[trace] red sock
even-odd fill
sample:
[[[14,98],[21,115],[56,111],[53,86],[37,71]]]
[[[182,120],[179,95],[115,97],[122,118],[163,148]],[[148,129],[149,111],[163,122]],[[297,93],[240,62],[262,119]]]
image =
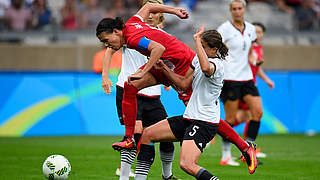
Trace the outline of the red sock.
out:
[[[134,86],[130,84],[130,85],[126,82],[125,81],[124,87],[124,91],[122,105],[123,118],[125,127],[125,136],[133,137],[135,126],[136,119],[137,113],[137,102],[136,95],[138,91],[138,89]]]
[[[244,130],[244,139],[246,139],[247,138],[248,126],[250,122],[251,121],[246,121],[246,124]]]
[[[222,137],[226,139],[236,145],[241,152],[243,152],[249,148],[248,144],[240,137],[228,123],[221,119],[220,120],[218,131],[218,134]]]

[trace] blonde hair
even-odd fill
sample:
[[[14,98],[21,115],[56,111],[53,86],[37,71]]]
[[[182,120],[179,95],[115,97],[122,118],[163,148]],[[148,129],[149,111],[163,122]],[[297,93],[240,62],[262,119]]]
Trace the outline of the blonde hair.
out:
[[[241,2],[245,8],[246,6],[246,1],[244,0],[231,0],[229,1],[229,5],[231,8],[231,4],[234,2]]]
[[[142,5],[143,7],[147,2],[152,3],[164,4],[163,0],[143,0]],[[163,23],[165,20],[164,16],[162,15],[164,14],[161,14],[160,19],[160,23]]]

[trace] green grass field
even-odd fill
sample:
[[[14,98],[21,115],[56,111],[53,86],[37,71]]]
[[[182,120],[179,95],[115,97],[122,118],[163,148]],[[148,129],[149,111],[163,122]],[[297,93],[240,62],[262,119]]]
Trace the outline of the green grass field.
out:
[[[0,138],[0,180],[44,180],[42,173],[42,164],[46,157],[52,154],[62,154],[68,158],[72,166],[72,171],[69,180],[98,180],[119,179],[115,175],[115,170],[119,164],[120,158],[118,152],[112,150],[111,145],[114,142],[121,139],[121,137],[107,136],[76,136],[74,137],[38,137],[16,138]],[[199,164],[221,179],[226,180],[232,179],[239,180],[248,180],[253,179],[264,180],[291,180],[295,179],[304,180],[313,180],[320,179],[320,135],[310,136],[299,134],[292,135],[260,135],[258,139],[258,144],[269,157],[263,160],[264,164],[258,167],[255,173],[251,176],[248,172],[247,167],[244,163],[239,167],[230,167],[220,166],[219,162],[221,154],[221,138],[216,136],[216,143],[211,145],[204,152],[199,162]],[[178,164],[180,144],[176,143],[176,155],[173,167],[173,171],[176,176],[182,179],[195,179],[185,173],[180,169]],[[161,179],[161,166],[157,150],[157,156],[149,174],[148,179],[158,180]],[[240,154],[237,149],[233,146],[233,156],[240,156]],[[156,148],[158,151],[158,144]]]

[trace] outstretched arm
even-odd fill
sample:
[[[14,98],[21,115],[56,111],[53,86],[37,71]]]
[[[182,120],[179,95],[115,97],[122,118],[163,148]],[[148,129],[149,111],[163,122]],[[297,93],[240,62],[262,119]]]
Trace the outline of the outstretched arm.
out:
[[[181,18],[181,19],[185,19],[188,18],[188,14],[186,10],[182,8],[176,8],[169,6],[156,3],[146,3],[137,13],[137,15],[141,16],[143,19],[147,19],[148,18],[150,13],[167,13],[174,14]]]
[[[269,89],[273,89],[275,85],[273,81],[265,74],[261,66],[260,66],[257,72],[257,74],[260,78],[266,82],[266,84],[271,88]]]
[[[110,65],[112,57],[112,56],[116,51],[111,48],[107,48],[105,53],[104,56],[102,67],[102,86],[104,93],[108,94],[108,96],[111,92],[111,87],[113,87],[112,82],[109,78],[109,73]]]

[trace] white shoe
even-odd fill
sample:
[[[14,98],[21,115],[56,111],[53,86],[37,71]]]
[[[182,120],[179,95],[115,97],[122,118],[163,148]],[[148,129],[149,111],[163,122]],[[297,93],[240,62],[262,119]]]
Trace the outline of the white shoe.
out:
[[[266,154],[262,152],[258,152],[256,155],[257,158],[266,158],[268,156]]]
[[[135,177],[135,174],[133,169],[131,169],[129,175],[129,177]],[[120,176],[121,173],[120,168],[119,166],[116,170],[116,175],[119,176]]]
[[[225,160],[221,159],[220,164],[220,165],[224,165],[223,166],[225,165],[234,166],[240,166],[240,163],[237,162],[233,159],[235,158],[232,158],[231,156]]]

